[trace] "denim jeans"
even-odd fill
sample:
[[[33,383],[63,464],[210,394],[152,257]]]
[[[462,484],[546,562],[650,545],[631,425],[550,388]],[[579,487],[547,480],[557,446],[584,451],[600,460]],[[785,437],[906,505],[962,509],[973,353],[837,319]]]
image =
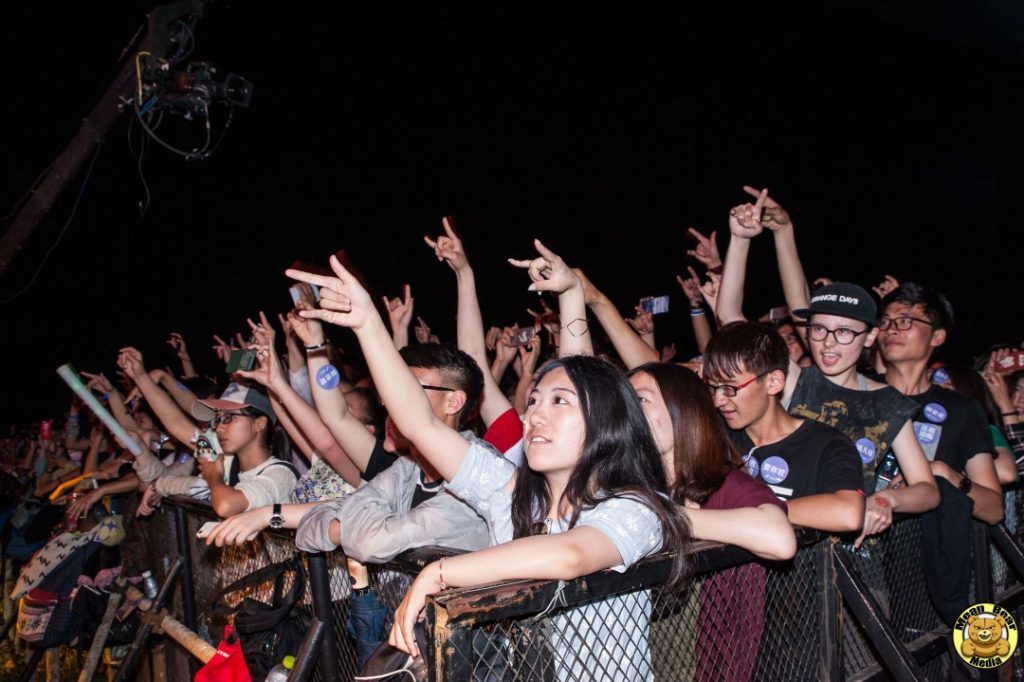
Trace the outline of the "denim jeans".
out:
[[[376,649],[383,641],[385,636],[384,627],[388,614],[388,610],[379,600],[375,592],[371,591],[364,594],[352,594],[346,625],[347,632],[354,640],[356,645],[357,665],[361,669]]]

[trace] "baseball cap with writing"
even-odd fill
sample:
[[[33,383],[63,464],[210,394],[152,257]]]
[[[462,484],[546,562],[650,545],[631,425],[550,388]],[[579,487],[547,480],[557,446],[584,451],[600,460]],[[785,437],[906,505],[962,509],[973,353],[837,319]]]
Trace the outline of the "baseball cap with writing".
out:
[[[809,307],[792,311],[794,315],[807,320],[812,314],[829,314],[858,320],[874,327],[877,319],[877,305],[868,291],[858,285],[846,282],[838,282],[821,287],[812,293]]]

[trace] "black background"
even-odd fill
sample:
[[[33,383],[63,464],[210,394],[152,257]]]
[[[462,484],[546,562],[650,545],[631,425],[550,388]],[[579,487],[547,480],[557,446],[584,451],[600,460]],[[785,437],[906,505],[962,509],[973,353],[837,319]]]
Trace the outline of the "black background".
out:
[[[455,279],[422,244],[422,235],[440,232],[440,215],[453,214],[475,268],[486,323],[528,322],[527,278],[504,259],[531,256],[534,235],[585,271],[627,311],[641,295],[671,293],[676,307],[686,306],[673,279],[687,265],[685,228],[717,229],[724,254],[727,209],[745,200],[741,185],[767,186],[793,216],[807,274],[874,284],[886,273],[931,284],[947,292],[960,315],[949,353],[966,359],[993,341],[1024,339],[1017,301],[1024,147],[1021,125],[1024,7],[1012,1],[917,2],[688,3],[648,10],[624,4],[424,3],[409,7],[384,3],[214,3],[197,26],[193,60],[212,60],[220,75],[235,71],[256,84],[252,108],[238,111],[223,142],[209,160],[190,163],[154,147],[141,166],[152,201],[140,216],[146,192],[127,142],[129,114],[108,133],[77,212],[31,288],[0,306],[0,421],[27,420],[64,408],[70,396],[53,370],[62,363],[112,372],[119,346],[137,344],[152,367],[173,361],[165,340],[171,330],[183,332],[200,371],[215,371],[209,336],[244,329],[244,316],[282,311],[290,304],[283,270],[294,260],[319,262],[344,247],[379,294],[395,295],[411,282],[417,310],[443,339],[454,338]],[[151,6],[135,2],[43,2],[8,6],[0,29],[4,74],[0,212],[6,213],[66,144],[119,67],[115,61]],[[0,298],[8,299],[30,281],[67,221],[85,173],[73,178],[59,203],[0,281]],[[745,310],[755,316],[782,302],[770,237],[760,238],[752,255]],[[680,339],[682,355],[693,354],[688,317],[659,317],[659,340]],[[200,131],[168,120],[165,134],[186,147],[202,138]]]

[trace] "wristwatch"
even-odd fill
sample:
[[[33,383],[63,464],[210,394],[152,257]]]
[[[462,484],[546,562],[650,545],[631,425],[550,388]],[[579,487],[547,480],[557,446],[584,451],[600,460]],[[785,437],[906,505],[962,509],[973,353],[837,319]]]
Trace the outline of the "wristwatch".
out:
[[[272,508],[272,513],[269,522],[270,528],[275,529],[279,529],[283,527],[284,519],[282,512],[282,507],[280,503],[275,503]]]
[[[961,480],[958,485],[959,490],[965,494],[969,494],[973,486],[973,482],[966,476],[962,476]]]

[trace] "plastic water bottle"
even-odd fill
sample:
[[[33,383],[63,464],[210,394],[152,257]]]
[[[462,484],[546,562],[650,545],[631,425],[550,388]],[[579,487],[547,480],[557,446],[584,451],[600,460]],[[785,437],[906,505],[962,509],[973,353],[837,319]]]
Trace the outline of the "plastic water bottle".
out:
[[[287,682],[290,672],[294,666],[295,660],[294,656],[289,655],[284,657],[282,662],[272,668],[268,673],[264,682]]]
[[[142,573],[143,581],[143,590],[146,596],[150,599],[155,599],[158,593],[159,587],[150,570],[147,570]]]

